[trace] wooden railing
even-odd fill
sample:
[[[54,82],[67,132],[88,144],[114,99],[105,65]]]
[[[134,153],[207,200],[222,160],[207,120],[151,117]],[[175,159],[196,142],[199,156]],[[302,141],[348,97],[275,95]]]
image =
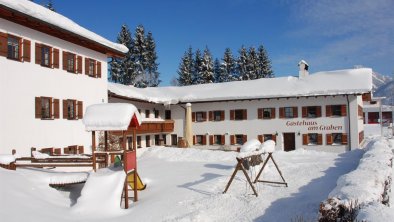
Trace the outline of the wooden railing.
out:
[[[169,133],[174,131],[174,121],[172,120],[164,120],[166,121],[154,122],[156,121],[148,122],[142,122],[141,126],[137,128],[137,129],[136,133],[139,134],[158,133]]]

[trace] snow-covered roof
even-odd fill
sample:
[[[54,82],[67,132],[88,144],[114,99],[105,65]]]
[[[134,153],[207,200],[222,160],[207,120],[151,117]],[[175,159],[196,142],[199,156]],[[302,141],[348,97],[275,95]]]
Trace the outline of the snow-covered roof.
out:
[[[62,15],[52,11],[46,8],[31,1],[25,0],[0,0],[0,5],[3,5],[11,9],[19,12],[48,24],[52,25],[60,29],[68,31],[76,35],[86,38],[95,42],[99,44],[107,47],[118,52],[127,53],[128,51],[127,47],[121,44],[118,44],[108,40],[101,36],[80,26],[68,18]]]
[[[366,68],[360,69],[353,69],[322,72],[315,73],[300,79],[297,77],[291,77],[265,78],[254,80],[220,83],[196,85],[179,87],[162,87],[140,88],[113,83],[109,83],[108,88],[110,92],[117,95],[134,99],[156,103],[167,104],[172,104],[192,102],[199,102],[248,99],[269,98],[306,96],[332,95],[351,94],[358,94],[370,92],[372,88],[372,69]]]
[[[140,126],[142,119],[137,109],[134,105],[130,104],[120,103],[112,103],[110,104],[96,104],[88,106],[84,115],[83,122],[87,131],[104,130],[127,130],[130,124],[134,119]]]

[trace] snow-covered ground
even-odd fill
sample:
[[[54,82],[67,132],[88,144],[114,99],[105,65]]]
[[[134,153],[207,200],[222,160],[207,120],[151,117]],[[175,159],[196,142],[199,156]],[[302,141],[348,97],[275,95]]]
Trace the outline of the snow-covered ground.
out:
[[[364,151],[360,150],[339,154],[301,150],[290,152],[274,152],[274,157],[290,187],[265,184],[258,184],[257,188],[259,196],[255,197],[246,183],[245,177],[240,171],[226,194],[222,193],[235,167],[237,153],[220,151],[155,147],[139,150],[139,172],[142,179],[147,185],[146,190],[139,192],[139,201],[131,204],[129,210],[122,210],[115,215],[101,213],[112,210],[106,202],[108,195],[103,193],[103,198],[97,197],[90,203],[83,196],[79,197],[83,185],[76,185],[63,191],[56,190],[48,186],[50,179],[54,175],[35,169],[19,169],[15,171],[0,169],[0,212],[1,218],[10,221],[79,221],[106,221],[110,218],[117,221],[268,221],[289,221],[293,218],[300,217],[307,219],[316,220],[320,202],[326,199],[329,193],[335,188],[337,179],[342,175],[356,168]],[[263,178],[279,181],[279,177],[273,165],[269,163],[268,170],[263,173]],[[99,213],[80,216],[81,212],[74,209],[77,207]],[[98,194],[102,190],[108,192],[107,185],[97,183]],[[84,199],[84,207],[78,206],[80,199]],[[255,176],[257,169],[250,174]]]

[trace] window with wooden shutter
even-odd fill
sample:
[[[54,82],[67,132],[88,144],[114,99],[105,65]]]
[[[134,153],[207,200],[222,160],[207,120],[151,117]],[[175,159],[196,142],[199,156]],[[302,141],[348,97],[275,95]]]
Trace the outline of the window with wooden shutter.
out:
[[[101,62],[97,62],[97,78],[101,78],[102,73],[101,72]]]
[[[28,62],[32,61],[31,60],[31,44],[30,40],[24,39],[23,42],[23,61]]]
[[[230,120],[234,120],[235,114],[235,110],[230,110]]]
[[[68,104],[67,100],[63,100],[63,110],[62,108],[63,112],[63,119],[68,119]]]
[[[66,70],[67,72],[67,57],[68,53],[65,51],[63,51],[62,56],[63,57],[62,60],[63,70]]]
[[[53,48],[53,68],[54,68],[58,69],[59,67],[59,49]]]
[[[302,118],[306,118],[307,116],[307,107],[302,107]]]
[[[344,134],[343,132],[342,137],[342,143],[343,145],[347,145],[348,143],[348,141],[347,134]]]
[[[332,116],[332,112],[331,105],[327,105],[326,108],[326,117],[328,117]]]
[[[205,121],[207,120],[207,113],[206,112],[202,112],[202,120]]]
[[[328,145],[332,145],[333,141],[332,134],[326,134],[326,144]]]
[[[284,107],[280,107],[279,110],[279,118],[285,118],[285,113],[284,109],[286,109]]]
[[[221,111],[221,121],[224,121],[225,119],[225,111]]]
[[[257,112],[258,114],[258,119],[263,119],[263,109],[262,108],[258,108]]]
[[[347,116],[347,106],[345,105],[341,105],[341,116]]]
[[[85,57],[85,75],[89,75],[89,69],[90,59]]]
[[[53,100],[54,106],[54,117],[55,119],[59,119],[59,99],[55,99]]]
[[[214,137],[215,136],[211,135],[209,137],[209,144],[212,145],[214,144]]]
[[[321,117],[322,116],[321,111],[321,106],[317,106],[316,109],[316,117]]]
[[[209,121],[213,121],[213,111],[209,111]]]
[[[303,145],[308,145],[309,141],[308,140],[308,134],[302,134],[303,140]]]
[[[41,119],[41,97],[35,97],[35,118]]]
[[[317,137],[317,145],[322,145],[322,134],[318,134]]]
[[[37,43],[35,43],[35,63],[39,65],[41,65],[42,60],[41,57],[41,46],[42,48],[41,44]]]
[[[202,145],[206,145],[206,136],[204,135],[202,135]]]
[[[221,135],[221,145],[225,145],[225,135]]]
[[[235,135],[230,135],[230,143],[231,145],[235,145]]]
[[[258,140],[261,142],[259,143],[263,143],[263,135],[258,135]]]
[[[83,102],[82,101],[78,101],[77,103],[78,111],[77,116],[78,114],[78,119],[82,119],[83,117]]]
[[[298,116],[298,107],[293,107],[293,118],[297,118]]]
[[[0,56],[7,57],[7,34],[3,33],[0,32]]]
[[[192,112],[192,122],[195,122],[196,120],[196,113],[194,112]]]
[[[275,108],[271,108],[271,119],[275,119],[276,117],[276,113]]]
[[[77,56],[77,73],[82,74],[82,56]]]

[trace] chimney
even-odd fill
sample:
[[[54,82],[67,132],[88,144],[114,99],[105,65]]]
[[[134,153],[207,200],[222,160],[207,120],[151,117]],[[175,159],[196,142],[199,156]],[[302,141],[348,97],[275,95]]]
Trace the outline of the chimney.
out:
[[[302,60],[298,63],[299,69],[299,79],[301,79],[306,77],[309,75],[309,71],[308,73],[309,66],[306,61]]]

